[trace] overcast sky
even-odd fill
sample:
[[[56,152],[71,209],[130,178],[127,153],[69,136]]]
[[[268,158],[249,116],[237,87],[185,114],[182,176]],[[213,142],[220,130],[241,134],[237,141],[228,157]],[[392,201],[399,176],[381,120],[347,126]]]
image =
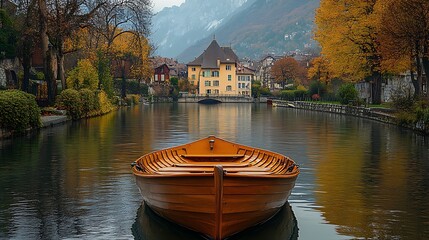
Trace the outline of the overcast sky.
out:
[[[153,4],[153,9],[154,13],[158,12],[164,8],[165,7],[169,7],[175,5],[179,6],[179,5],[185,1],[186,0],[152,0]]]

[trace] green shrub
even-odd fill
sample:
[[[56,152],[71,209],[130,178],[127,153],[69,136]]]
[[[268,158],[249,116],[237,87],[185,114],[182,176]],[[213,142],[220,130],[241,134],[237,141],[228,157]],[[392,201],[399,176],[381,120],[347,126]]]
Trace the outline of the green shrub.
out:
[[[308,99],[308,92],[305,90],[295,90],[294,92],[294,96],[295,100],[299,100],[301,101],[306,99],[307,97]]]
[[[305,90],[284,90],[280,92],[280,95],[281,99],[290,101],[305,100],[307,97],[307,91]]]
[[[37,105],[35,100],[35,96],[18,90],[7,90],[5,91],[0,91],[0,128],[21,132],[30,127],[40,127],[41,124],[40,119],[40,109]]]
[[[317,95],[322,96],[327,92],[327,85],[319,81],[312,81],[310,84],[308,91],[309,95],[312,96],[315,94],[319,94]]]
[[[406,126],[413,124],[417,122],[417,119],[416,114],[413,114],[409,112],[399,112],[397,113],[396,114],[396,120],[399,125]]]
[[[111,71],[110,66],[109,59],[105,56],[103,55],[101,51],[97,51],[97,63],[98,81],[99,79],[101,89],[104,90],[107,95],[111,98],[114,96],[113,77],[111,73],[109,72]]]
[[[130,105],[134,104],[135,105],[139,103],[140,96],[135,94],[128,94],[126,97],[125,102],[126,100],[127,105]]]
[[[89,89],[85,88],[84,89],[80,89],[79,91],[81,103],[81,114],[84,116],[89,116],[90,112],[95,110],[99,108],[98,100],[94,92]]]
[[[137,81],[133,81],[129,80],[131,81],[126,81],[126,91],[128,94],[132,94],[147,95],[148,93],[148,87],[147,85],[142,83],[138,83]],[[115,91],[118,93],[120,93],[122,88],[122,80],[120,79],[115,79],[114,84]]]
[[[114,108],[114,106],[110,100],[106,92],[102,91],[97,91],[98,107],[96,114],[99,115],[105,114],[113,110]]]
[[[61,93],[57,98],[57,107],[61,109],[65,109],[67,111],[67,115],[68,115],[73,119],[79,119],[82,115],[82,104],[80,95],[78,91],[74,89],[66,89],[61,92]]]
[[[66,89],[58,96],[57,101],[57,107],[63,109],[67,110],[67,114],[73,119],[78,119],[82,117],[87,117],[98,116],[113,111],[114,107],[110,101],[108,95],[103,91],[93,91],[89,89],[82,89],[78,91],[73,89]]]
[[[280,97],[281,99],[290,101],[294,100],[294,90],[283,90],[282,92],[281,90]]]
[[[344,84],[339,88],[338,93],[341,105],[342,104],[348,104],[351,102],[355,102],[358,98],[358,93],[356,89],[355,88],[354,84],[348,83],[346,84]]]
[[[98,88],[98,84],[99,80],[98,77],[98,73],[96,69],[92,64],[91,61],[87,59],[82,59],[84,60],[79,60],[79,61],[76,67],[70,71],[66,80],[67,86],[74,89],[78,90],[84,88],[88,88],[94,90]]]

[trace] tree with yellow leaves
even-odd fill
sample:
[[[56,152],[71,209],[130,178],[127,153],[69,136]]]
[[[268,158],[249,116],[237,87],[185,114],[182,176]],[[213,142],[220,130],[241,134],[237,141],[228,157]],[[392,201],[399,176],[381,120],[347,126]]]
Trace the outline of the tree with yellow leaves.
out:
[[[353,81],[357,81],[369,79],[372,84],[372,99],[373,103],[377,104],[381,102],[381,58],[377,33],[377,16],[375,12],[375,8],[376,0],[368,0],[364,1],[358,0],[322,0],[316,13],[315,24],[316,22],[315,38],[320,44],[322,48],[322,55],[329,60],[332,71],[332,77],[339,77],[346,80]]]
[[[329,68],[330,65],[328,59],[322,56],[315,58],[311,60],[310,65],[310,67],[308,71],[308,77],[310,80],[314,80],[328,84],[332,78],[332,74]]]

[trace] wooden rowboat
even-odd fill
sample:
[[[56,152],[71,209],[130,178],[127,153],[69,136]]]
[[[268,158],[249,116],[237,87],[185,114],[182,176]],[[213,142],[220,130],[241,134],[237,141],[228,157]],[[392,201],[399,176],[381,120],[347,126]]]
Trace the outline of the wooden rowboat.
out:
[[[222,239],[269,219],[285,204],[292,190],[299,172],[298,167],[293,160],[280,154],[269,151],[236,144],[216,137],[211,136],[191,143],[154,152],[144,155],[132,163],[132,170],[141,193],[146,204],[159,215],[182,226],[201,233],[215,239]]]

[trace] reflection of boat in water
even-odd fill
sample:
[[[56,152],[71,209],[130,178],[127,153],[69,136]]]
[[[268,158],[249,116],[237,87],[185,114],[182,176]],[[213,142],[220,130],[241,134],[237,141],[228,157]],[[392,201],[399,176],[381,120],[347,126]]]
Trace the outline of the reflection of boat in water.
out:
[[[148,240],[197,240],[206,239],[203,235],[180,226],[159,216],[143,202],[142,203],[137,212],[136,220],[132,226],[132,232],[135,239]],[[243,231],[228,238],[230,240],[258,240],[262,239],[277,240],[289,240],[298,239],[298,227],[296,218],[288,202],[280,209],[280,211],[266,222]]]

